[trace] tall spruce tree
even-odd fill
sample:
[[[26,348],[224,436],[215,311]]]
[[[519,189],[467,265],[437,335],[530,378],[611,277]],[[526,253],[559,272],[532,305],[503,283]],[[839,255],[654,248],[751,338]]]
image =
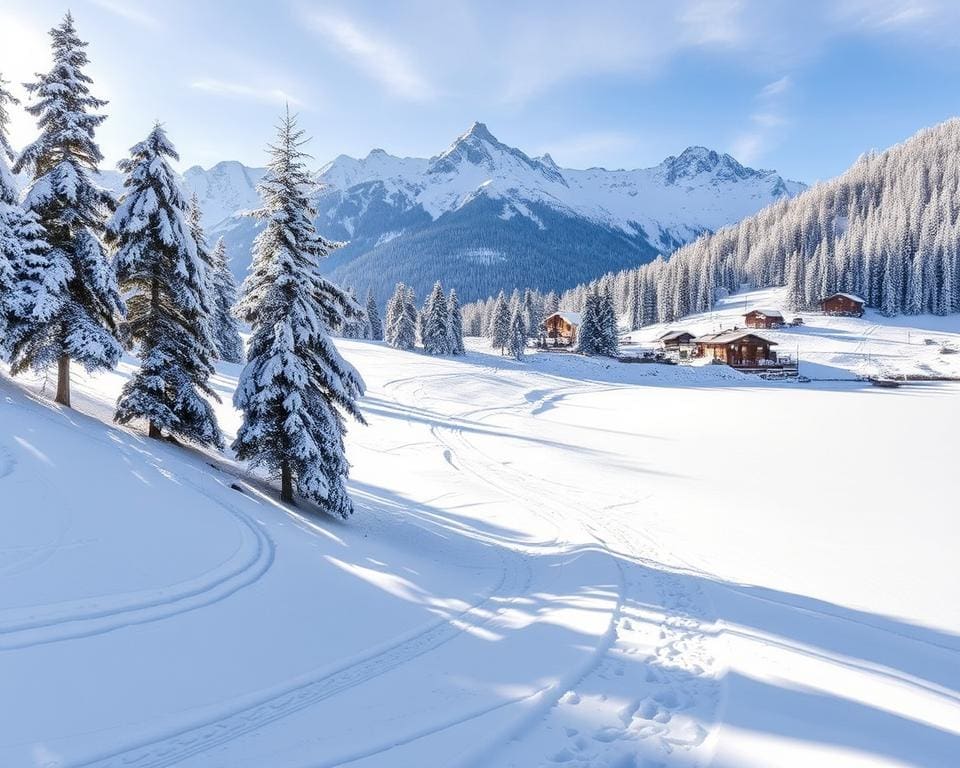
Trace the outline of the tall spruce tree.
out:
[[[366,312],[369,330],[369,339],[376,341],[382,341],[384,338],[384,330],[377,303],[372,290],[368,290],[366,301]]]
[[[441,283],[437,280],[424,308],[422,342],[426,353],[432,355],[444,355],[449,353],[448,307]]]
[[[70,362],[75,359],[89,371],[114,368],[121,354],[116,322],[124,310],[112,265],[108,260],[102,240],[106,216],[115,204],[109,193],[97,187],[91,179],[103,157],[94,138],[95,130],[106,117],[92,113],[107,103],[90,94],[91,78],[83,71],[88,62],[84,43],[77,35],[70,13],[51,31],[53,67],[26,86],[34,101],[26,110],[37,119],[41,135],[24,149],[13,166],[14,173],[30,170],[32,177],[23,205],[37,216],[50,249],[43,263],[33,266],[34,281],[44,289],[44,310],[14,341],[11,359],[14,373],[29,367],[40,371],[55,362],[58,366],[57,402],[70,406]]]
[[[612,297],[609,293],[605,292],[599,295],[597,307],[598,339],[598,353],[610,357],[616,357],[619,352],[619,331],[617,318]]]
[[[0,76],[0,358],[4,357],[14,346],[15,337],[31,324],[42,320],[46,293],[42,282],[43,272],[37,274],[37,269],[46,263],[47,246],[43,238],[43,231],[35,214],[20,208],[17,187],[8,163],[15,158],[8,139],[9,114],[8,105],[19,103],[6,88],[7,82]]]
[[[345,483],[349,468],[344,449],[345,414],[364,424],[357,402],[365,387],[359,374],[343,359],[329,337],[328,329],[358,316],[361,311],[343,290],[318,274],[319,262],[331,251],[331,245],[317,234],[313,223],[316,214],[308,199],[312,179],[305,164],[304,135],[288,111],[278,127],[277,142],[271,146],[267,171],[258,189],[264,205],[255,214],[265,225],[254,241],[251,270],[243,285],[237,312],[253,327],[246,362],[233,401],[244,417],[233,446],[238,457],[264,467],[281,481],[281,500],[292,504],[295,491],[321,504],[329,514],[346,518],[354,510]]]
[[[388,300],[386,306],[385,326],[384,331],[385,340],[389,345],[394,346],[396,328],[398,316],[403,312],[403,286],[399,282],[395,287],[394,292]]]
[[[388,306],[388,318],[387,341],[393,347],[404,350],[409,350],[414,348],[416,341],[416,330],[415,319],[409,305],[410,296],[404,283],[398,283]]]
[[[522,360],[524,356],[527,340],[527,330],[524,318],[525,311],[523,306],[519,305],[513,311],[509,326],[509,336],[507,346],[510,356],[517,360]]]
[[[212,269],[211,284],[213,305],[212,330],[219,358],[228,363],[243,363],[243,346],[238,323],[232,311],[237,300],[237,285],[230,267],[224,239],[219,237],[211,254],[211,265]]]
[[[405,322],[407,328],[411,329],[411,339],[409,349],[415,348],[420,330],[421,317],[416,307],[416,297],[414,289],[410,286],[406,286],[404,294],[404,311],[406,318]]]
[[[114,248],[117,273],[121,288],[127,297],[127,318],[121,327],[125,339],[139,350],[140,368],[123,386],[114,418],[121,424],[141,417],[148,421],[150,437],[159,438],[164,431],[203,445],[224,446],[213,408],[204,396],[219,399],[207,382],[214,370],[211,361],[216,355],[216,346],[210,331],[210,303],[207,270],[190,227],[187,208],[169,161],[180,159],[159,123],[143,141],[131,147],[130,156],[118,165],[125,175],[123,196],[106,229],[106,241]]]
[[[447,302],[448,314],[449,353],[453,355],[464,355],[465,353],[462,312],[458,297],[455,289],[451,289]]]
[[[581,323],[577,331],[577,351],[585,355],[597,355],[602,354],[603,346],[600,303],[601,299],[597,293],[591,291],[585,297],[581,315]]]
[[[524,291],[522,301],[523,317],[528,336],[536,336],[541,323],[540,312],[534,293],[529,288]]]
[[[509,342],[510,336],[510,324],[511,316],[509,307],[506,300],[504,292],[501,290],[497,298],[493,316],[490,326],[491,347],[500,349],[503,354]]]

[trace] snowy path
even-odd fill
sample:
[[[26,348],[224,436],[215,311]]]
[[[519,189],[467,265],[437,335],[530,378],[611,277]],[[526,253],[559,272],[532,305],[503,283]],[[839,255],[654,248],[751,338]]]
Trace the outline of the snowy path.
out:
[[[822,443],[822,424],[846,423],[859,432],[883,417],[892,445],[945,445],[960,429],[956,390],[941,386],[901,391],[805,389],[773,384],[745,387],[719,370],[670,370],[544,355],[520,365],[475,351],[465,360],[432,359],[361,342],[343,342],[370,387],[363,407],[372,425],[349,433],[357,518],[345,524],[282,507],[229,464],[39,403],[0,379],[0,493],[11,502],[0,509],[0,766],[81,767],[288,768],[417,766],[631,768],[662,766],[950,765],[960,749],[960,611],[950,547],[960,530],[937,485],[911,485],[912,478],[949,472],[947,456],[926,447],[890,452],[878,440],[858,446],[857,465],[892,480],[881,489],[851,482],[851,455],[843,444]],[[102,416],[122,383],[124,373],[77,382],[82,410]],[[216,381],[226,395],[236,370],[227,368]],[[225,405],[219,413],[229,431],[237,416]]]

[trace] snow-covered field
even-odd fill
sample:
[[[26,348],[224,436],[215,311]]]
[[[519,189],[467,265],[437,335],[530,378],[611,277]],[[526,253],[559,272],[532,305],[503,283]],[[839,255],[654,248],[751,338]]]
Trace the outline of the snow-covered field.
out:
[[[960,385],[934,382],[885,391],[857,382],[765,383],[724,369],[624,364],[544,353],[519,364],[488,354],[476,340],[466,359],[430,358],[366,341],[340,344],[369,384],[363,408],[370,423],[348,435],[357,515],[346,524],[277,503],[274,494],[227,460],[161,443],[108,423],[114,399],[130,369],[75,382],[76,413],[61,410],[0,375],[0,766],[274,768],[570,765],[584,767],[957,765],[960,752],[960,592],[956,554],[960,531],[955,475]],[[921,369],[936,351],[923,336],[958,341],[958,318],[888,323],[808,317],[805,329],[776,332],[786,351],[799,338],[801,358],[845,377],[882,355]],[[216,382],[227,403],[238,369],[225,365]],[[239,422],[226,403],[217,411],[228,434]]]
[[[939,317],[929,315],[888,318],[869,308],[862,318],[835,317],[816,312],[799,312],[786,309],[784,287],[738,292],[720,301],[712,312],[683,318],[673,323],[652,325],[626,335],[640,346],[654,345],[656,340],[666,332],[684,330],[700,335],[744,326],[744,314],[758,308],[780,311],[786,319],[802,318],[803,326],[757,331],[763,336],[777,343],[776,351],[800,359],[800,373],[816,379],[847,379],[859,377],[937,377],[960,378],[960,319],[955,315]],[[944,346],[953,352],[943,353]]]

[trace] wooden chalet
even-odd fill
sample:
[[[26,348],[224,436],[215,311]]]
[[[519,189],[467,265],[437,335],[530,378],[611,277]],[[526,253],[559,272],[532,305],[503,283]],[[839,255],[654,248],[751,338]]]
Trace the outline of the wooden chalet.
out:
[[[754,309],[745,315],[745,325],[749,328],[769,329],[783,326],[785,322],[783,315],[779,311],[767,309]]]
[[[549,344],[552,340],[552,346],[575,346],[577,337],[577,332],[581,323],[581,314],[576,312],[561,311],[552,314],[545,318],[543,325]]]
[[[740,369],[758,369],[777,364],[777,354],[770,349],[778,344],[746,330],[740,329],[726,331],[697,338],[695,342],[697,356],[709,358]]]
[[[852,294],[837,292],[821,300],[821,309],[824,314],[830,315],[859,317],[863,316],[865,303],[864,299]]]
[[[688,331],[681,330],[679,331],[673,331],[663,335],[658,340],[664,349],[674,350],[683,347],[692,345],[696,337]]]
[[[660,337],[658,341],[665,353],[672,353],[677,355],[680,360],[685,360],[693,356],[695,352],[695,335],[688,331],[681,330],[669,332]]]

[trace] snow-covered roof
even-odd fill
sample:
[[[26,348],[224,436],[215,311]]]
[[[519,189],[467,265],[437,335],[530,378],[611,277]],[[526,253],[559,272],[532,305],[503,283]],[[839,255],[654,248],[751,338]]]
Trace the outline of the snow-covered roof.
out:
[[[760,308],[756,308],[745,314],[744,316],[756,313],[767,317],[776,318],[783,318],[782,312],[775,310]]]
[[[841,297],[846,298],[857,303],[865,304],[865,300],[858,296],[853,294],[840,292],[836,292],[828,296],[823,300],[825,300],[837,297]]]
[[[561,311],[552,314],[545,319],[545,322],[553,317],[560,317],[568,323],[575,326],[579,326],[582,322],[581,313],[568,311]]]
[[[685,335],[688,335],[692,337],[696,335],[691,332],[686,330],[678,330],[676,331],[672,331],[665,334],[658,339],[660,341],[668,341],[673,340]]]
[[[757,334],[750,330],[741,329],[735,330],[728,330],[713,334],[709,334],[698,338],[695,341],[699,343],[709,343],[722,344],[734,342],[748,336],[752,336],[765,342],[771,346],[777,345],[777,343],[769,340]]]

